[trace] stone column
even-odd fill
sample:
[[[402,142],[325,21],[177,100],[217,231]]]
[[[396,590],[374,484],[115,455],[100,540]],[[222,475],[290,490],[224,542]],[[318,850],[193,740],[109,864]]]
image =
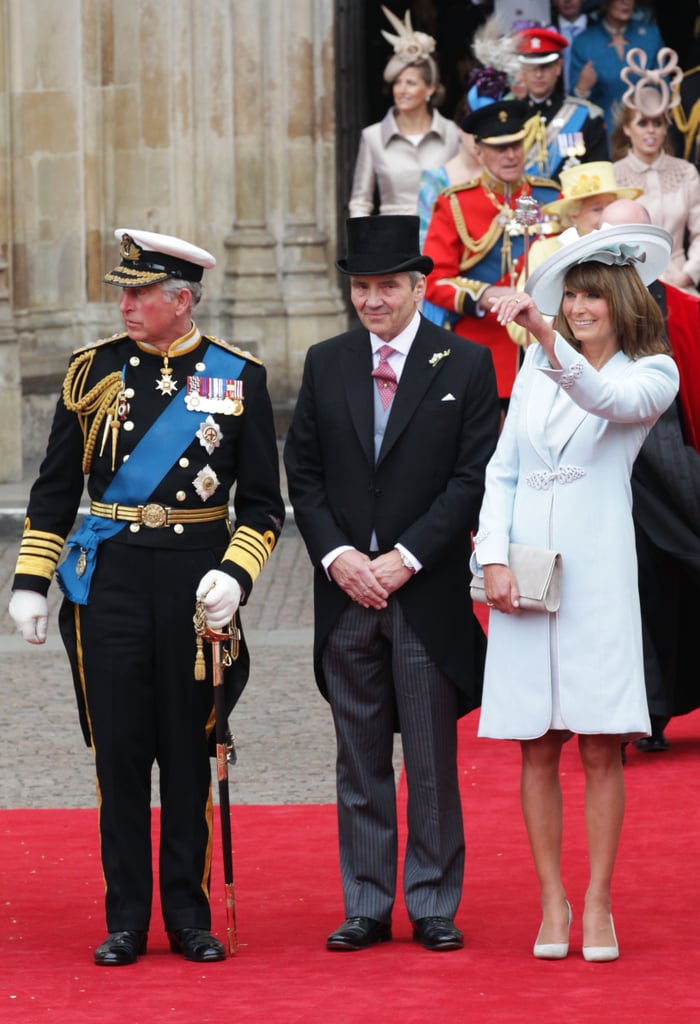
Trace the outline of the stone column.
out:
[[[5,61],[9,47],[0,46],[0,482],[22,479],[22,449],[21,384],[19,345],[12,323],[11,308],[11,270],[9,259],[12,243],[11,193],[10,94],[11,90],[10,69]],[[3,39],[7,39],[8,15],[6,2],[0,0],[0,31]]]
[[[266,124],[266,114],[274,115],[279,99],[277,87],[271,79],[272,69],[279,57],[276,41],[278,12],[269,10],[281,4],[245,0],[232,5],[232,107],[235,143],[232,171],[233,191],[232,229],[224,241],[227,249],[225,295],[229,300],[226,336],[243,349],[248,349],[268,362],[274,357],[267,342],[273,324],[277,325],[278,336],[284,338],[284,329],[280,321],[284,314],[278,274],[274,216],[270,206],[273,196],[273,173],[267,143],[270,126]]]
[[[239,346],[252,348],[267,364],[272,395],[278,409],[278,426],[283,426],[281,408],[294,403],[304,356],[309,345],[346,328],[346,317],[333,266],[336,254],[333,89],[333,5],[323,0],[258,1],[234,4],[234,42],[235,195],[233,227],[226,241],[228,252],[227,270],[231,320],[230,335]],[[253,84],[248,69],[258,66],[260,75]]]

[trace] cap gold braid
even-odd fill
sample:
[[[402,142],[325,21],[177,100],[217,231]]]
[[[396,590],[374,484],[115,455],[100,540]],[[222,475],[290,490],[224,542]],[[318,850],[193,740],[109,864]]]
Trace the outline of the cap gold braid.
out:
[[[119,397],[122,387],[122,374],[116,370],[99,381],[84,395],[83,391],[94,359],[95,350],[89,350],[78,355],[70,365],[63,385],[63,400],[68,411],[77,413],[84,440],[84,449],[82,467],[84,475],[90,472],[97,437],[101,426],[107,416],[111,417],[110,423],[119,425],[118,412]]]

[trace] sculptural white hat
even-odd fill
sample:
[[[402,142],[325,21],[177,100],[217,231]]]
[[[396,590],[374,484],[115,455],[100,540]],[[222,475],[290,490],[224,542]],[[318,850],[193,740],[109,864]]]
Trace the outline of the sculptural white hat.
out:
[[[644,224],[632,224],[615,226],[591,232],[578,240],[563,246],[535,269],[526,283],[525,291],[530,294],[541,312],[547,315],[556,315],[560,308],[566,274],[573,265],[589,262],[596,262],[611,266],[633,266],[646,287],[658,278],[668,264],[672,249],[672,240],[670,234],[662,228]]]

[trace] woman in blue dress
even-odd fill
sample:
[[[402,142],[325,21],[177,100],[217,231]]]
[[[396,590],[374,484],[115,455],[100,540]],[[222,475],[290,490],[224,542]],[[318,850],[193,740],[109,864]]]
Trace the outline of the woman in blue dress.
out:
[[[647,54],[647,68],[657,68],[657,52],[665,45],[658,28],[641,14],[635,16],[635,0],[605,0],[600,9],[600,18],[574,39],[571,53],[570,80],[578,97],[589,100],[603,109],[609,139],[615,124],[615,113],[626,87],[619,75],[626,64],[627,53],[633,48],[639,48]]]

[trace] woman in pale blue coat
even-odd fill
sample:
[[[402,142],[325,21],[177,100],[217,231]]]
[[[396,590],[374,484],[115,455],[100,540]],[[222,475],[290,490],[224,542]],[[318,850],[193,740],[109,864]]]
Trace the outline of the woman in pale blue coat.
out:
[[[611,912],[610,888],[624,810],[624,782],[619,749],[623,734],[644,735],[650,730],[645,689],[630,478],[633,462],[649,430],[673,400],[678,387],[678,372],[662,341],[663,319],[645,287],[662,271],[670,253],[670,236],[661,229],[639,224],[596,231],[556,252],[531,275],[526,294],[516,291],[496,301],[494,309],[501,323],[516,321],[534,338],[514,387],[504,429],[486,474],[486,490],[475,543],[474,568],[484,575],[486,596],[492,607],[479,735],[521,740],[522,759],[521,800],[541,892],[543,920],[533,951],[536,957],[557,959],[568,955],[571,910],[561,878],[562,800],[558,762],[566,733],[576,732],[586,781],[586,814],[590,875],[582,917],[584,959],[595,961],[613,960],[619,955]],[[558,550],[564,562],[560,610],[552,614],[520,610],[517,584],[507,565],[510,541]],[[554,326],[540,311],[556,315]]]

